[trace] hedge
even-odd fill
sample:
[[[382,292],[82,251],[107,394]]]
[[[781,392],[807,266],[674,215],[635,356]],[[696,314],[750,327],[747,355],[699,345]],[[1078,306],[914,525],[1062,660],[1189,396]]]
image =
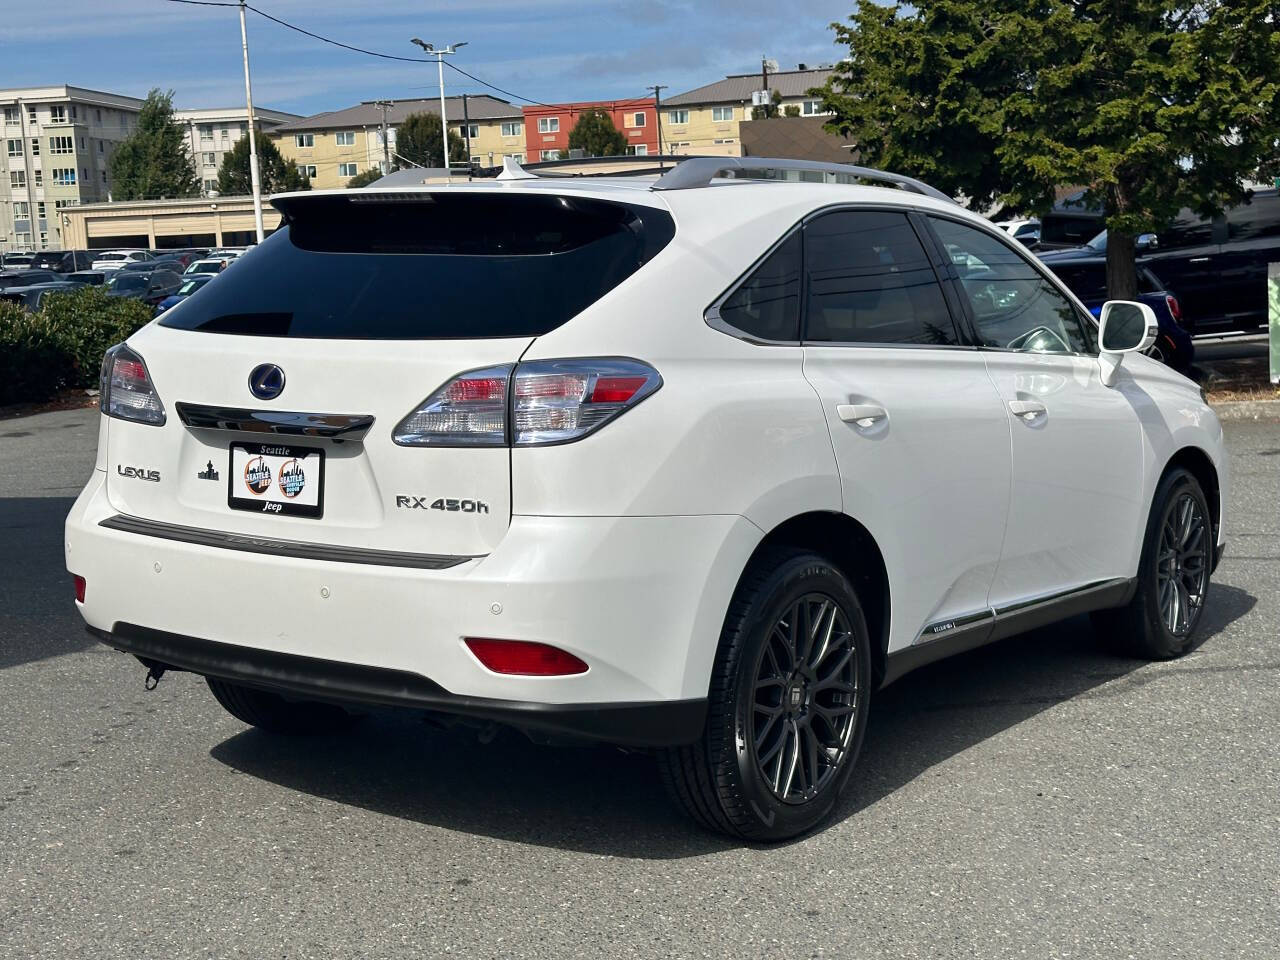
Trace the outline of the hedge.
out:
[[[109,296],[99,287],[86,286],[83,290],[46,296],[40,311],[33,313],[12,302],[0,301],[0,405],[48,400],[61,389],[96,387],[103,355],[109,347],[122,341],[151,320],[153,308],[136,299]]]

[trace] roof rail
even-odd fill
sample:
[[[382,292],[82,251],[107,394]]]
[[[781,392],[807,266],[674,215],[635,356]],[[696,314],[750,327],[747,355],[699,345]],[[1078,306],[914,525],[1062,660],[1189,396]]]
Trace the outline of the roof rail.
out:
[[[908,191],[951,203],[956,202],[940,191],[918,180],[900,174],[847,164],[764,157],[702,157],[683,160],[670,172],[661,177],[650,189],[658,191],[692,189],[708,186],[715,179],[723,175],[735,178],[738,171],[795,171],[828,174],[840,178],[834,181],[849,183],[865,180],[887,183]],[[775,177],[746,177],[746,179],[779,179]]]

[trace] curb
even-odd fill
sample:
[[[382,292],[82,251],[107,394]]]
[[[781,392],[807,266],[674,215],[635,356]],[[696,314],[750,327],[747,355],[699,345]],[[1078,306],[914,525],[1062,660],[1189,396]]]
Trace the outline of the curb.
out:
[[[1241,421],[1280,420],[1280,399],[1234,401],[1219,403],[1211,403],[1210,405],[1220,420]]]

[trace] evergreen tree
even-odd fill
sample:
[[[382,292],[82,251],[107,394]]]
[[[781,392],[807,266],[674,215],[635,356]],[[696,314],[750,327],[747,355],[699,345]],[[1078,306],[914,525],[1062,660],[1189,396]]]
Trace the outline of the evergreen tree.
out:
[[[346,188],[359,188],[364,187],[381,179],[383,176],[380,166],[374,165],[359,173],[347,181]]]
[[[424,167],[443,167],[443,153],[441,143],[441,121],[437,114],[426,112],[409,114],[397,127],[395,152],[406,160]],[[467,160],[465,145],[462,139],[456,136],[449,136],[450,165],[465,164]]]
[[[309,180],[293,160],[286,160],[272,141],[262,136],[261,131],[255,130],[255,139],[258,157],[260,188],[263,194],[312,189]],[[218,189],[220,194],[231,196],[243,196],[252,194],[250,163],[249,140],[246,133],[224,156],[218,175]]]
[[[831,25],[850,53],[820,94],[835,116],[827,127],[853,139],[864,162],[913,174],[981,209],[997,201],[1021,210],[1048,210],[1058,185],[1087,186],[1086,202],[1102,209],[1108,230],[1107,286],[1111,297],[1132,299],[1136,295],[1135,240],[1139,234],[1164,228],[1182,207],[1210,215],[1245,196],[1245,182],[1275,173],[1280,125],[1280,24],[1274,0],[999,0],[915,0],[910,7],[860,0],[849,24]]]
[[[133,200],[195,197],[199,195],[200,187],[192,158],[189,153],[183,128],[173,120],[172,91],[165,93],[153,88],[149,93],[140,111],[136,129],[117,146],[110,159],[113,200]]]
[[[591,108],[581,114],[569,136],[568,143],[570,149],[581,149],[587,157],[619,156],[625,154],[627,145],[627,138],[616,129],[608,113],[600,108]]]

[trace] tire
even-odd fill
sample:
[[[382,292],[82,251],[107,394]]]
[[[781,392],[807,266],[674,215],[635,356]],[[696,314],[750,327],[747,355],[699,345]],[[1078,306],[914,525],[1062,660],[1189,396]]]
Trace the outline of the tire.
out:
[[[780,841],[808,831],[829,816],[853,770],[865,734],[872,682],[869,636],[859,599],[846,577],[821,556],[791,548],[769,549],[751,563],[735,593],[723,628],[710,682],[707,721],[702,737],[693,744],[660,751],[658,758],[664,780],[677,802],[704,827],[736,837],[760,841]]]
[[[1116,651],[1140,658],[1160,660],[1180,657],[1193,647],[1206,602],[1215,547],[1211,512],[1203,491],[1193,474],[1179,467],[1169,472],[1157,487],[1147,525],[1134,596],[1126,606],[1093,614],[1095,625]],[[1176,594],[1176,601],[1171,600],[1170,589]],[[1186,523],[1185,535],[1180,525]]]
[[[347,729],[360,719],[337,705],[307,701],[290,701],[275,693],[244,686],[209,676],[206,681],[215,698],[230,714],[245,723],[270,733],[286,735],[313,735],[334,733]]]

